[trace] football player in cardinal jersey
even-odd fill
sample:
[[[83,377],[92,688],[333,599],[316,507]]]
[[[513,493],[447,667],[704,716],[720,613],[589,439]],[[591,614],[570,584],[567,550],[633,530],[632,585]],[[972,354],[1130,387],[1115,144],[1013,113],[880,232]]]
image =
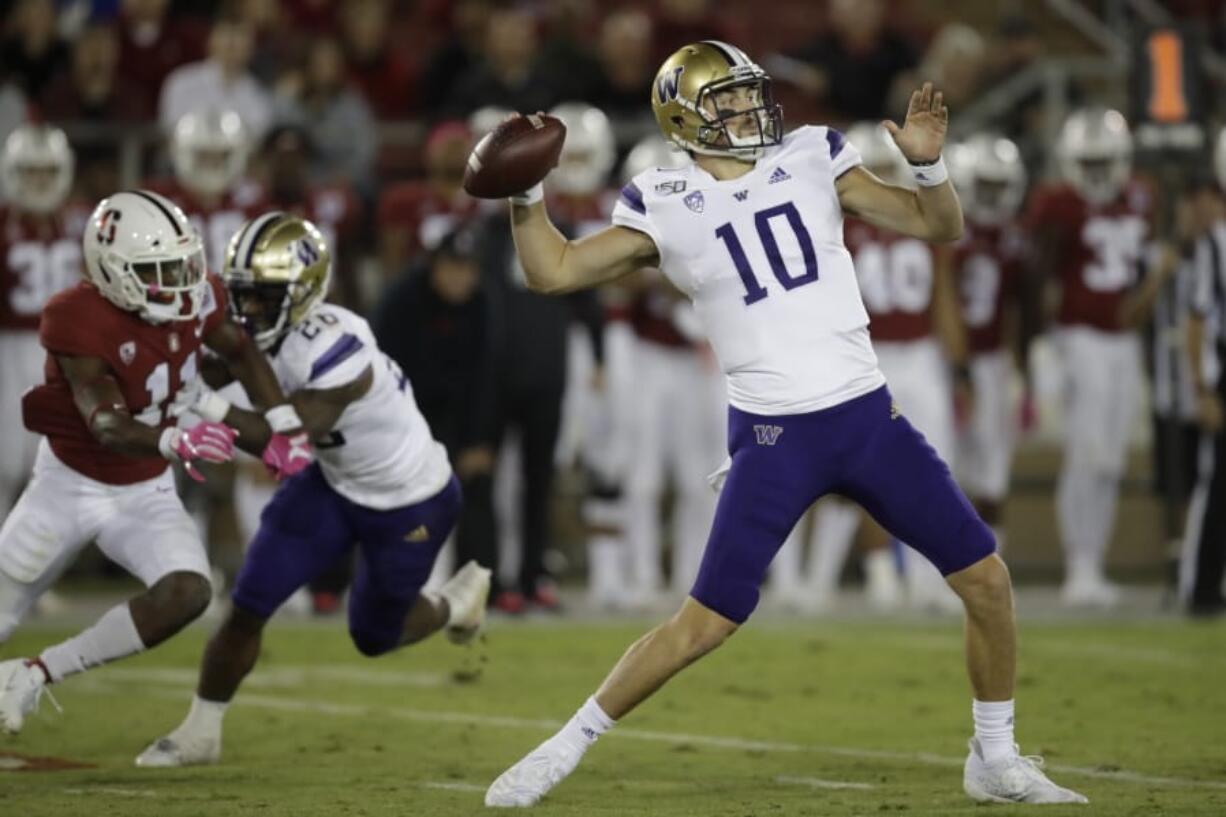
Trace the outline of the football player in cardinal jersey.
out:
[[[1135,329],[1144,317],[1142,309],[1151,281],[1143,282],[1143,257],[1150,236],[1153,201],[1150,189],[1132,178],[1132,139],[1127,122],[1117,110],[1087,108],[1073,112],[1062,127],[1057,147],[1064,182],[1036,189],[1027,209],[1026,225],[1033,238],[1035,276],[1055,276],[1060,294],[1055,336],[1064,370],[1066,400],[1064,460],[1057,490],[1057,516],[1067,564],[1062,596],[1068,604],[1104,606],[1118,602],[1119,591],[1104,576],[1105,555],[1114,524],[1119,481],[1125,465],[1128,440],[1139,406],[1141,383],[1140,341]]]
[[[397,365],[379,350],[367,322],[344,308],[324,303],[332,267],[327,246],[316,226],[300,218],[274,210],[244,224],[229,245],[223,274],[233,311],[265,354],[317,445],[318,462],[282,485],[264,512],[235,587],[231,612],[206,647],[196,696],[182,725],[138,756],[137,765],[160,767],[213,763],[220,758],[223,713],[259,654],[263,625],[292,594],[360,544],[360,561],[349,603],[350,634],[359,651],[372,657],[424,639],[445,626],[452,641],[461,643],[474,637],[483,620],[491,572],[470,561],[435,593],[420,593],[459,513],[461,492],[442,445],[435,441],[414,400],[412,387]],[[240,439],[265,440],[272,430],[262,416],[233,406],[219,395],[204,388],[191,401],[192,410],[208,422],[224,421],[240,431]]]
[[[650,90],[654,112],[664,136],[693,157],[683,168],[646,170],[624,187],[613,214],[614,225],[581,239],[567,240],[551,223],[539,185],[510,198],[516,247],[529,284],[535,291],[562,293],[594,286],[654,265],[690,298],[728,382],[729,414],[726,476],[697,579],[677,614],[638,640],[564,727],[496,779],[485,794],[488,806],[532,806],[569,775],[594,741],[674,676],[728,639],[754,611],[769,563],[802,514],[822,495],[837,491],[864,506],[894,534],[933,561],[966,605],[967,664],[974,695],[975,732],[964,768],[963,789],[977,801],[1085,802],[1085,797],[1051,783],[1035,760],[1020,754],[1013,737],[1015,638],[1010,580],[990,532],[953,480],[948,468],[892,400],[874,355],[852,260],[843,243],[844,212],[898,233],[929,241],[952,242],[962,234],[962,213],[941,157],[948,117],[941,94],[927,84],[912,95],[904,127],[888,122],[888,130],[910,165],[917,189],[888,185],[861,167],[859,152],[837,130],[811,125],[785,133],[768,75],[739,49],[716,40],[684,45],[664,62]]]
[[[1010,398],[1013,354],[1020,329],[1020,294],[1024,240],[1016,220],[1027,188],[1027,175],[1017,146],[1007,138],[980,133],[958,147],[958,170],[951,154],[951,173],[957,185],[966,216],[966,230],[955,248],[954,264],[962,315],[966,326],[972,389],[971,415],[959,431],[957,469],[982,518],[993,528],[999,548],[1002,544],[1001,509],[1008,490],[1011,460],[1018,415]]]
[[[73,179],[74,157],[63,130],[45,125],[21,125],[9,135],[0,154],[0,183],[3,187],[5,204],[0,204],[0,522],[7,516],[33,465],[38,437],[23,427],[19,396],[40,381],[45,354],[38,340],[38,319],[47,301],[59,291],[80,281],[82,271],[80,235],[89,211],[67,203]]]
[[[262,210],[263,193],[260,185],[245,176],[252,147],[250,135],[236,111],[209,111],[188,112],[178,120],[170,137],[170,154],[174,175],[173,180],[153,180],[146,187],[177,203],[204,240],[206,260],[214,270],[223,258],[228,240],[246,220]]]
[[[152,192],[137,190],[117,193],[99,202],[84,230],[83,255],[88,279],[51,298],[43,312],[38,333],[46,351],[45,382],[23,396],[25,427],[43,435],[31,482],[0,530],[0,643],[6,640],[30,607],[90,541],[149,588],[104,614],[95,625],[33,658],[0,662],[0,729],[17,733],[47,686],[66,677],[149,648],[169,638],[202,613],[210,600],[209,566],[199,534],[175,492],[169,462],[183,462],[192,478],[202,479],[193,461],[225,462],[233,457],[235,430],[219,422],[203,422],[189,429],[177,426],[174,414],[183,390],[197,379],[202,343],[226,359],[274,429],[254,451],[281,478],[303,470],[311,460],[311,448],[294,408],[286,402],[270,366],[239,325],[226,317],[226,294],[219,279],[206,274],[202,241],[178,206]]]

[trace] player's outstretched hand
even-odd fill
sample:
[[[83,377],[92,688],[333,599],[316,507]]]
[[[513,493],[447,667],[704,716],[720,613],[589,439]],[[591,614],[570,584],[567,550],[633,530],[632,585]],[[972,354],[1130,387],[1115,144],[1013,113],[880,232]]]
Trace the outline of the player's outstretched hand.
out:
[[[262,454],[262,460],[271,475],[279,481],[294,475],[308,467],[314,460],[313,449],[305,430],[285,434],[273,433]]]
[[[206,420],[186,430],[173,426],[164,430],[159,447],[165,457],[170,460],[183,462],[189,476],[199,482],[204,482],[204,477],[193,465],[193,461],[198,459],[206,462],[217,463],[227,462],[233,459],[235,452],[234,440],[239,436],[237,430],[223,424]]]
[[[940,156],[948,125],[948,109],[943,102],[943,93],[934,90],[931,82],[927,82],[911,95],[905,122],[901,128],[893,121],[885,120],[882,124],[889,132],[908,161],[914,164],[934,163]]]

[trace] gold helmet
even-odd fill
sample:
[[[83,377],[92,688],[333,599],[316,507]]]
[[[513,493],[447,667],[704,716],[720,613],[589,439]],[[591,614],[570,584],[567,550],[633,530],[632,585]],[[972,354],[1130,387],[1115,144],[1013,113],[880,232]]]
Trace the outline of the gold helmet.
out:
[[[652,109],[666,139],[684,149],[696,153],[754,160],[760,158],[766,147],[778,144],[783,136],[782,108],[773,100],[769,75],[742,51],[734,46],[716,40],[708,40],[683,46],[664,62],[657,74],[652,89]],[[751,107],[741,109],[721,108],[716,93],[741,88],[747,88]],[[728,127],[730,121],[750,114],[757,122],[757,133],[751,136],[734,134]]]
[[[273,347],[296,325],[303,320],[327,295],[331,272],[330,250],[319,230],[308,220],[280,211],[272,211],[248,221],[229,241],[222,276],[228,292],[232,315],[255,340],[260,349],[267,350]]]

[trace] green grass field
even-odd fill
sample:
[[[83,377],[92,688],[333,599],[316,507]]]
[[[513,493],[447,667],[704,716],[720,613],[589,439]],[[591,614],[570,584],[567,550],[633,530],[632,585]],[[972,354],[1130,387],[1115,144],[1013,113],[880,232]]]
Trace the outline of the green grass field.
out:
[[[57,690],[63,716],[46,704],[18,738],[0,737],[0,753],[59,757],[95,767],[55,772],[0,772],[0,815],[22,815],[456,815],[480,813],[484,786],[572,712],[643,625],[621,622],[495,624],[482,648],[460,650],[439,640],[373,661],[356,655],[338,624],[282,624],[269,632],[262,661],[228,715],[223,763],[217,767],[163,771],[135,769],[131,760],[146,744],[178,723],[185,710],[207,627],[197,627],[155,652],[69,681]],[[691,669],[598,744],[577,772],[539,808],[548,815],[1007,815],[1030,810],[1023,807],[975,806],[961,794],[961,764],[970,727],[958,625],[852,621],[803,624],[768,621],[751,626],[715,655]],[[1091,807],[1044,807],[1043,815],[1226,815],[1226,627],[1172,621],[1108,624],[1047,622],[1023,626],[1018,731],[1024,752],[1045,754],[1054,778],[1089,795]],[[26,628],[2,651],[5,657],[33,651],[65,633]]]

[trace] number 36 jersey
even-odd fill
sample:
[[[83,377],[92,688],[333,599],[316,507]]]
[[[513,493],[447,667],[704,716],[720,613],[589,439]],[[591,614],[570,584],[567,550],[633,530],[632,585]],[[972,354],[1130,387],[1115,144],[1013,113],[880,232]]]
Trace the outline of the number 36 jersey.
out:
[[[720,182],[692,162],[681,169],[649,169],[624,186],[613,213],[613,223],[647,233],[656,244],[662,272],[691,299],[728,381],[729,403],[747,412],[766,415],[805,413],[833,406],[873,390],[885,383],[869,341],[867,314],[861,299],[851,258],[843,242],[843,216],[835,186],[836,178],[861,163],[859,153],[833,128],[805,126],[792,132],[762,157],[747,175]]]
[[[355,503],[378,510],[397,508],[427,499],[445,487],[452,474],[444,447],[434,440],[428,425],[415,403],[412,388],[398,366],[379,349],[367,322],[349,310],[323,303],[288,334],[269,361],[286,395],[303,390],[328,390],[342,387],[358,379],[369,366],[374,379],[367,393],[346,407],[327,436],[314,440],[316,455],[326,481],[335,491]]]

